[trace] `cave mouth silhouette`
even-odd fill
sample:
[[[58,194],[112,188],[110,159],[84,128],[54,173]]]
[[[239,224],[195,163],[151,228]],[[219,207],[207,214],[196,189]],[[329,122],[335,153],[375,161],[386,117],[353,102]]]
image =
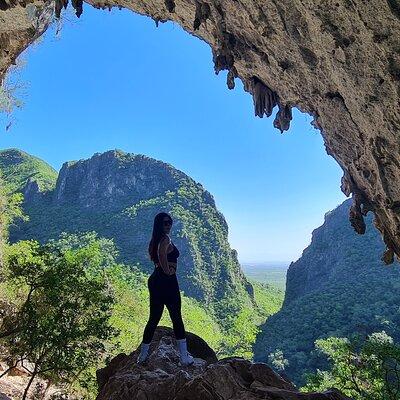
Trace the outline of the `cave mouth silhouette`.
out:
[[[272,119],[262,119],[249,116],[252,110],[251,98],[242,91],[242,86],[240,81],[233,92],[226,91],[224,80],[224,71],[218,77],[213,74],[209,47],[204,43],[188,35],[179,28],[176,30],[171,22],[156,28],[154,24],[151,20],[145,17],[136,16],[126,10],[122,12],[114,9],[112,13],[103,12],[90,8],[87,11],[88,19],[80,22],[74,27],[74,22],[63,31],[61,31],[61,40],[54,43],[54,30],[48,30],[45,38],[46,42],[39,45],[45,47],[44,49],[38,48],[31,52],[28,60],[28,68],[31,64],[34,70],[40,69],[40,75],[32,81],[33,90],[41,86],[43,94],[39,99],[42,104],[46,104],[45,98],[51,89],[51,85],[45,77],[50,73],[53,65],[57,65],[57,61],[53,61],[49,58],[55,54],[54,58],[61,60],[68,56],[71,50],[80,45],[84,48],[90,44],[90,40],[78,38],[88,36],[93,28],[92,25],[99,24],[102,28],[93,31],[92,37],[98,36],[98,33],[107,28],[112,29],[110,23],[115,17],[119,25],[126,24],[132,20],[132,25],[138,26],[138,21],[142,21],[143,25],[149,26],[149,30],[155,33],[150,44],[145,38],[146,45],[152,46],[152,41],[154,41],[154,37],[167,36],[169,39],[161,39],[161,47],[166,41],[171,42],[178,36],[184,38],[184,40],[177,39],[179,46],[187,46],[192,45],[196,50],[192,52],[197,56],[190,59],[185,67],[185,76],[183,76],[183,83],[179,81],[180,72],[173,76],[169,75],[172,82],[176,82],[175,88],[173,84],[165,83],[165,88],[162,88],[158,93],[159,102],[163,104],[168,100],[168,91],[175,90],[178,92],[177,96],[182,99],[172,102],[175,106],[164,105],[162,107],[172,113],[174,112],[174,106],[179,110],[179,102],[185,101],[179,92],[185,93],[185,84],[190,86],[191,82],[186,77],[192,75],[198,75],[200,80],[209,79],[210,88],[199,93],[193,89],[193,96],[200,96],[200,100],[193,101],[193,104],[197,104],[194,108],[200,109],[201,102],[206,100],[205,95],[209,89],[211,97],[217,91],[222,93],[221,98],[215,104],[216,112],[211,117],[213,126],[210,125],[210,129],[215,130],[215,135],[219,134],[221,137],[218,142],[229,140],[230,134],[221,132],[224,128],[224,121],[231,115],[221,112],[224,106],[233,110],[239,108],[244,105],[243,109],[239,110],[242,118],[250,121],[249,125],[244,125],[245,128],[243,132],[237,131],[232,139],[237,141],[234,137],[243,135],[243,141],[246,140],[246,131],[255,128],[253,138],[249,138],[254,147],[254,140],[258,141],[257,136],[264,139],[258,143],[262,147],[268,147],[267,151],[252,153],[258,157],[265,154],[266,160],[261,163],[264,165],[260,168],[272,169],[277,173],[288,174],[288,178],[283,178],[281,188],[276,187],[271,180],[270,184],[274,186],[277,197],[287,197],[290,191],[296,192],[314,190],[316,197],[323,189],[319,188],[317,183],[311,183],[308,177],[312,176],[320,182],[322,187],[329,192],[333,192],[332,200],[326,200],[325,205],[321,204],[315,214],[310,220],[306,221],[306,216],[298,217],[291,211],[285,213],[288,225],[291,222],[298,225],[299,229],[278,233],[279,236],[269,239],[270,243],[271,253],[278,253],[273,248],[282,247],[279,242],[282,242],[284,237],[291,237],[291,241],[295,242],[299,242],[294,249],[285,255],[284,249],[280,250],[279,254],[267,259],[272,260],[286,261],[288,265],[291,260],[295,260],[300,256],[302,251],[308,244],[311,237],[311,231],[323,221],[323,216],[326,210],[333,208],[341,201],[336,198],[342,195],[337,189],[337,182],[340,177],[337,167],[323,150],[322,139],[318,131],[309,124],[309,117],[295,110],[295,114],[291,130],[292,131],[280,136],[279,131],[273,129],[271,125]],[[110,57],[111,52],[107,51],[101,52],[102,47],[109,47],[109,43],[114,41],[122,43],[125,38],[125,28],[120,31],[114,32],[113,38],[103,44],[101,48],[97,47],[89,51],[89,49],[87,59],[82,60],[80,53],[76,53],[76,57],[81,58],[81,69],[80,76],[76,78],[73,74],[73,70],[69,65],[65,65],[64,74],[67,85],[72,88],[73,81],[78,80],[72,91],[78,93],[82,92],[82,97],[86,91],[95,91],[94,86],[102,88],[107,92],[108,85],[103,81],[110,80],[112,84],[120,84],[109,74],[103,74],[102,71],[117,69],[120,64],[126,65],[126,69],[132,72],[132,79],[128,73],[121,72],[117,80],[122,81],[121,88],[119,86],[115,89],[116,95],[109,93],[110,102],[116,100],[115,96],[119,96],[118,92],[121,91],[121,99],[126,99],[132,86],[127,82],[128,90],[124,90],[123,86],[125,81],[136,79],[135,76],[140,75],[145,71],[147,66],[159,60],[164,64],[168,54],[164,57],[164,54],[154,57],[153,53],[159,49],[152,47],[152,54],[148,54],[144,50],[142,54],[138,51],[143,47],[132,46],[125,52],[136,53],[136,58],[140,58],[142,66],[133,69],[130,65],[131,59],[121,54],[120,61],[116,64],[100,64],[100,60],[106,58]],[[82,119],[84,118],[85,104],[77,100],[75,105],[74,118],[68,118],[64,111],[60,112],[54,112],[55,116],[51,121],[60,125],[61,129],[59,134],[66,137],[65,142],[74,141],[75,134],[73,132],[74,126],[80,126],[77,131],[87,131],[84,124],[81,128]],[[99,135],[99,141],[102,142],[103,133],[96,129],[102,124],[111,129],[113,124],[112,120],[119,119],[124,114],[129,112],[129,108],[135,108],[137,103],[134,98],[120,107],[121,111],[117,114],[113,114],[113,110],[111,109],[108,117],[102,118],[98,124],[94,121],[94,127],[89,128],[88,135],[93,142]],[[296,158],[301,162],[304,157],[306,166],[301,172],[293,173],[299,177],[299,184],[283,183],[290,178],[290,169],[295,170]],[[302,204],[304,200],[304,215],[310,215],[313,208],[312,201],[309,194],[295,195]],[[282,169],[277,165],[273,167],[263,166],[269,163],[271,164],[275,163],[275,159],[269,159],[271,153],[278,152],[282,153],[280,162],[282,165],[293,162],[293,168],[288,168]],[[243,252],[239,250],[239,256],[245,261],[262,260],[263,258],[257,254],[253,254],[245,248]],[[331,165],[331,173],[329,169],[325,179],[322,173],[314,173],[318,168],[318,161],[325,162],[326,159],[327,166]],[[158,77],[154,77],[148,84],[148,90],[151,94],[163,81]],[[174,68],[178,67],[181,59],[176,60],[176,53],[170,53],[174,61],[170,66],[163,67],[167,75]],[[67,93],[63,96],[68,98],[59,100],[59,109],[62,110],[69,108],[68,99],[71,93]],[[152,107],[150,96],[144,96],[142,102],[147,104],[138,111],[144,113],[146,107]],[[304,143],[308,144],[302,154],[297,157],[296,152],[296,144]],[[93,64],[97,65],[98,71],[89,76],[90,66],[87,65],[91,57],[93,57]],[[199,123],[196,119],[195,113],[188,115],[185,121],[188,125],[192,124]],[[100,110],[105,109],[106,105],[102,99],[98,97],[96,107]],[[68,157],[62,157],[62,161],[68,161],[77,157],[71,151]],[[127,33],[134,34],[142,29],[142,24],[133,30],[129,29]],[[237,164],[237,159],[233,156],[237,153],[231,153],[229,162],[233,164]],[[253,168],[257,168],[256,161],[249,164],[247,168],[250,173]],[[113,147],[121,148],[123,150],[130,151],[118,143],[114,146],[113,140],[109,140]],[[117,54],[121,51],[124,45],[117,45],[113,51]],[[60,96],[65,90],[65,83],[60,83],[59,90]],[[261,223],[254,223],[254,231],[262,229]],[[46,122],[42,129],[46,131],[50,129],[51,123]],[[276,221],[277,217],[274,216],[271,225],[277,225]],[[163,114],[160,119],[164,123],[168,123]],[[202,65],[198,65],[201,59],[208,60]],[[120,125],[116,126],[115,135],[117,137]],[[41,157],[45,162],[51,160],[45,156]],[[94,148],[96,152],[103,152],[103,149]],[[50,65],[40,65],[45,63],[48,58]],[[135,123],[132,119],[126,120],[130,124]],[[198,129],[195,134],[197,135],[201,134],[201,129]],[[203,112],[209,113],[208,107],[205,107]],[[272,139],[274,143],[267,142],[268,137]],[[65,143],[65,150],[68,150],[69,144]],[[236,168],[231,165],[230,169],[235,172]],[[328,181],[329,176],[330,182],[325,185],[322,181]],[[37,95],[33,92],[33,98],[37,100]],[[177,30],[176,36],[169,35]],[[148,35],[148,31],[144,29],[143,34]],[[230,128],[227,124],[228,132],[232,129],[232,123]],[[156,122],[157,126],[161,129],[160,122]],[[159,118],[156,115],[152,123]],[[236,236],[244,236],[239,233],[235,233]],[[86,118],[91,119],[90,112]],[[58,78],[54,78],[54,82],[58,82]],[[91,109],[91,103],[86,104]],[[207,135],[208,141],[212,135]],[[286,189],[285,185],[293,187]],[[101,18],[92,18],[96,16],[101,16]],[[166,130],[173,129],[167,126]],[[42,79],[47,82],[40,83]],[[139,87],[138,93],[142,93]],[[136,131],[142,131],[139,127]],[[201,141],[195,141],[199,145]],[[88,157],[92,155],[94,151],[92,151]],[[167,93],[163,95],[160,91]],[[270,209],[274,207],[267,205]],[[111,120],[109,124],[106,120]],[[197,51],[201,52],[198,56]],[[234,246],[239,249],[242,247]],[[192,151],[195,152],[195,146]],[[305,223],[301,226],[303,220]],[[230,101],[225,104],[226,100]],[[106,21],[103,25],[102,21]],[[179,52],[179,48],[175,51]],[[39,61],[35,61],[38,57]],[[139,70],[139,74],[135,73]],[[141,126],[145,125],[145,121]],[[103,131],[107,131],[106,127]],[[77,140],[81,140],[78,136]],[[78,158],[82,158],[79,154]],[[291,219],[289,215],[293,215]],[[277,237],[281,237],[281,241]],[[45,55],[38,54],[39,52]],[[302,185],[300,181],[304,182]]]

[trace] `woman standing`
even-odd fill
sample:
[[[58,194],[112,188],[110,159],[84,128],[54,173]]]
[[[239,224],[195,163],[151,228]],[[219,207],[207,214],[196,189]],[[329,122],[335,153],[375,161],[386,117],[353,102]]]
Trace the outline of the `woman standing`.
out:
[[[155,264],[155,269],[148,279],[148,286],[150,298],[150,312],[149,319],[144,330],[140,353],[137,362],[140,363],[146,360],[148,356],[148,350],[156,328],[161,318],[164,308],[164,304],[167,307],[173,326],[174,333],[180,354],[180,359],[181,365],[190,365],[195,361],[187,350],[187,346],[184,326],[181,314],[181,297],[176,272],[179,251],[172,242],[169,236],[173,221],[170,215],[164,212],[156,214],[154,220],[152,236],[148,249],[150,258]]]

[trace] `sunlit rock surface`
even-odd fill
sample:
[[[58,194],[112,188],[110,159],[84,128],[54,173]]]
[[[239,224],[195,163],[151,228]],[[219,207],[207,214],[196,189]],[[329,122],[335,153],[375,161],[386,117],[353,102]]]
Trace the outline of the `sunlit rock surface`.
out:
[[[0,0],[0,83],[3,79],[5,73],[10,66],[15,64],[17,56],[25,49],[46,30],[52,18],[54,6],[53,2],[45,2],[37,0],[30,2],[11,0]]]
[[[263,363],[254,363],[239,357],[229,357],[218,361],[214,352],[199,336],[187,332],[188,351],[195,357],[194,365],[183,367],[178,366],[179,357],[172,329],[165,327],[158,327],[150,347],[149,358],[141,365],[135,364],[140,348],[129,355],[121,354],[114,358],[107,367],[97,372],[99,392],[96,400],[109,400],[113,399],[124,400],[140,399],[155,400],[251,400],[255,399],[298,400],[344,400],[348,398],[334,390],[323,393],[313,393],[307,394],[301,393],[289,382],[284,379]]]
[[[89,0],[97,8],[125,7],[150,17],[157,23],[173,19],[187,31],[205,40],[212,48],[216,72],[227,70],[227,85],[232,90],[237,76],[244,82],[245,89],[253,95],[255,112],[260,117],[275,114],[273,125],[282,132],[289,128],[292,106],[314,116],[314,126],[321,130],[327,153],[334,157],[344,171],[341,188],[346,195],[352,194],[353,202],[349,217],[354,229],[361,234],[365,231],[363,216],[370,210],[376,215],[375,225],[380,231],[388,248],[383,257],[386,263],[392,263],[394,254],[400,257],[400,141],[399,137],[400,117],[400,5],[398,0],[255,0],[251,1],[211,0],[131,0],[105,1]],[[42,30],[35,27],[42,14],[43,3],[36,1],[27,5],[28,0],[0,0],[0,79],[15,58]],[[82,11],[82,1],[74,0],[73,5],[78,16]],[[58,15],[66,0],[57,0],[55,8]]]
[[[28,368],[27,370],[19,363],[18,366],[10,370],[10,371],[0,378],[0,400],[21,400],[26,387],[31,377],[31,376],[28,370],[31,370],[32,365],[25,360],[24,366]],[[33,382],[29,390],[28,395],[28,400],[37,399],[40,394],[42,400],[52,400],[57,393],[60,394],[60,388],[49,384],[49,382],[44,380],[39,377],[36,377]],[[0,359],[0,374],[4,374],[8,370],[9,366],[3,359]],[[38,392],[38,387],[41,390]]]

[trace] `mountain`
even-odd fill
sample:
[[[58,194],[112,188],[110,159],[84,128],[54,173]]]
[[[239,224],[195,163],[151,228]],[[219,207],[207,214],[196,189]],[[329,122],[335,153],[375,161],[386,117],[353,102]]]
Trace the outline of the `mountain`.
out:
[[[49,165],[40,159],[18,149],[9,149],[0,151],[0,171],[2,172],[3,178],[9,185],[11,190],[20,190],[25,187],[26,187],[28,182],[36,182],[40,191],[46,191],[54,188],[57,178],[57,172]]]
[[[174,221],[171,237],[180,251],[178,270],[181,288],[185,294],[198,300],[215,311],[217,317],[225,318],[227,305],[233,314],[244,307],[254,306],[253,286],[247,281],[240,267],[235,250],[230,248],[228,240],[228,226],[224,217],[217,209],[212,195],[200,184],[169,164],[140,154],[131,154],[118,150],[96,153],[89,159],[64,163],[58,175],[47,163],[18,150],[12,149],[0,152],[0,170],[6,180],[25,195],[24,209],[29,218],[29,222],[21,222],[10,229],[10,238],[12,242],[24,239],[36,239],[43,243],[52,238],[56,238],[62,232],[96,231],[100,236],[114,239],[120,253],[120,261],[129,264],[139,264],[143,271],[149,273],[155,268],[148,257],[147,248],[151,235],[154,216],[161,211],[170,213]]]
[[[304,383],[303,374],[326,366],[325,361],[313,351],[315,339],[333,336],[347,337],[355,333],[366,334],[384,330],[396,340],[400,341],[400,266],[398,261],[388,267],[379,259],[385,247],[379,234],[373,226],[373,216],[370,212],[366,217],[367,230],[364,235],[357,235],[348,222],[348,214],[352,199],[348,199],[332,211],[325,213],[324,224],[312,232],[312,241],[297,261],[290,264],[287,274],[285,298],[282,309],[266,321],[257,337],[253,350],[255,360],[273,362],[269,355],[281,350],[288,364],[285,369],[285,373],[298,384]]]

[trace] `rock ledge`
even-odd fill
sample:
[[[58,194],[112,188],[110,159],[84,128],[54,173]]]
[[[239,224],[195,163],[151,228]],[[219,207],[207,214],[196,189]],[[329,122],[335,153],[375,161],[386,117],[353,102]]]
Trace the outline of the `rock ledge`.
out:
[[[141,365],[136,364],[139,348],[129,355],[121,354],[115,357],[109,365],[97,372],[97,377],[99,388],[98,400],[154,400],[252,400],[259,399],[294,400],[349,400],[335,389],[322,393],[300,393],[293,384],[279,375],[264,363],[254,363],[240,357],[231,357],[218,360],[215,354],[205,341],[195,334],[187,333],[188,349],[195,358],[195,362],[192,366],[182,367],[178,365],[179,357],[172,329],[167,327],[158,327],[150,347],[150,355],[147,361]]]

